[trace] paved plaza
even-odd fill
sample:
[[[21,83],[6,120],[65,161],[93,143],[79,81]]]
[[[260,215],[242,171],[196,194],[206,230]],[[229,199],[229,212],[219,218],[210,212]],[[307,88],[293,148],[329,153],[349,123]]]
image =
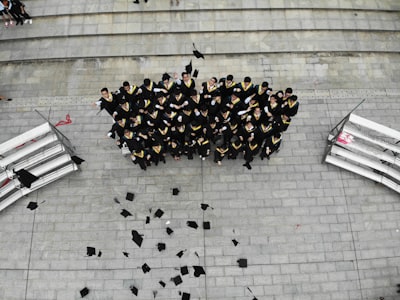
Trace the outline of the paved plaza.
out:
[[[84,299],[182,299],[182,293],[189,293],[192,300],[355,300],[400,300],[396,285],[400,283],[400,197],[392,190],[356,175],[322,163],[328,132],[363,99],[367,99],[355,113],[400,131],[400,1],[361,0],[353,1],[181,0],[179,6],[171,6],[168,0],[150,0],[136,5],[129,1],[77,1],[33,0],[25,2],[34,18],[32,24],[0,30],[0,94],[14,101],[0,101],[0,143],[44,122],[34,109],[44,114],[54,124],[70,115],[72,123],[58,127],[76,147],[77,154],[85,160],[79,171],[21,199],[0,213],[0,299],[59,300],[81,299],[80,292],[85,286],[91,291]],[[203,161],[199,159],[175,161],[169,156],[166,163],[143,171],[127,159],[106,135],[113,122],[106,112],[99,113],[91,104],[100,98],[99,90],[105,86],[116,90],[125,79],[140,85],[147,76],[158,82],[163,72],[181,72],[190,59],[200,72],[196,85],[212,76],[223,77],[232,72],[238,82],[248,74],[256,84],[266,79],[276,91],[291,86],[299,98],[301,109],[284,135],[281,151],[269,160],[254,159],[252,171],[242,166],[243,160],[224,160],[220,167],[210,159]],[[191,55],[193,41],[205,55],[205,60],[198,60]],[[180,274],[183,266],[188,266],[190,274],[182,275],[182,283],[177,285],[170,279]],[[132,229],[144,235],[140,249],[132,240]],[[102,257],[85,255],[88,245],[102,252]],[[203,266],[206,274],[195,278],[192,266]],[[31,200],[40,206],[34,212],[25,208]],[[247,259],[247,268],[238,267],[238,259]],[[136,194],[132,202],[125,200],[127,191]],[[187,221],[197,221],[198,229],[187,227]],[[166,251],[157,251],[157,243],[166,243]],[[158,208],[165,212],[161,218],[153,217]],[[133,214],[126,218],[120,215],[122,208]],[[141,266],[146,263],[152,269],[145,274]],[[203,229],[203,221],[210,221],[211,229]],[[132,285],[138,288],[138,297],[130,291]],[[172,195],[172,188],[179,188],[180,194]],[[200,208],[201,203],[209,204],[207,211]],[[170,235],[165,231],[168,226],[175,231]]]

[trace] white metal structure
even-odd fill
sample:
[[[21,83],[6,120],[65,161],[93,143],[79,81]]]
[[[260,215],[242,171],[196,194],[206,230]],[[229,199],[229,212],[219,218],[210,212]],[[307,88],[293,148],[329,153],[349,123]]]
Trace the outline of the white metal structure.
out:
[[[37,190],[56,180],[73,172],[78,170],[78,167],[71,158],[74,154],[73,147],[67,138],[52,125],[48,122],[43,124],[28,131],[5,142],[0,145],[0,211],[1,211],[22,197],[27,195],[33,191]],[[19,170],[24,170],[39,178],[33,182],[29,188],[23,185],[17,174]]]
[[[328,137],[329,145],[324,160],[326,162],[360,175],[382,184],[399,193],[400,193],[400,132],[393,129],[359,116],[351,112],[331,131]]]

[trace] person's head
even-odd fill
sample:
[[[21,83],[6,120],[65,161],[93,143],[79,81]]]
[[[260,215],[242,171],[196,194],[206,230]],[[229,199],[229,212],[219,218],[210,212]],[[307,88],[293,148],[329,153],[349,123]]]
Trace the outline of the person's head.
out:
[[[181,90],[179,88],[175,88],[174,91],[174,95],[178,96],[179,95],[181,94]]]
[[[254,113],[258,115],[261,114],[261,108],[258,106],[254,108]]]
[[[244,84],[246,87],[250,85],[251,83],[251,78],[248,76],[247,75],[244,79]]]
[[[291,95],[289,99],[294,102],[295,101],[298,99],[297,95],[292,95],[292,97]]]
[[[183,81],[186,81],[190,79],[190,77],[189,73],[185,72],[182,72],[182,77]]]
[[[217,78],[215,77],[211,77],[209,80],[209,85],[212,86],[216,84],[217,82]]]
[[[123,83],[123,87],[125,91],[129,91],[130,89],[130,83],[128,81],[124,81]]]
[[[197,95],[197,91],[198,90],[194,89],[190,91],[190,96],[192,97],[196,97]]]
[[[162,101],[164,97],[163,93],[160,92],[155,95],[157,100],[160,101]]]
[[[285,91],[285,97],[287,98],[291,96],[293,92],[292,88],[288,87]]]
[[[283,98],[284,94],[282,90],[281,90],[277,92],[276,95],[278,98]]]
[[[274,95],[271,95],[270,98],[270,102],[272,103],[276,103],[277,101],[277,97],[274,93]]]
[[[146,78],[146,80],[145,78],[143,82],[145,87],[149,87],[151,84],[151,80],[148,78]]]
[[[226,80],[229,84],[230,83],[233,81],[233,75],[229,74],[226,78]]]
[[[108,88],[105,87],[101,89],[101,93],[102,97],[107,98],[109,98],[109,93]]]
[[[164,83],[168,83],[171,77],[170,76],[168,73],[164,73],[162,76],[162,80]]]
[[[268,82],[264,82],[261,84],[261,88],[262,92],[266,92],[269,86]]]

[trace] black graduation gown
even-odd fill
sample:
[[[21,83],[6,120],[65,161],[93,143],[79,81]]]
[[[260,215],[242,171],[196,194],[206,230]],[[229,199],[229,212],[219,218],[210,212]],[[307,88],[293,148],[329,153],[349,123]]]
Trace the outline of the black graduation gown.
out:
[[[196,89],[195,88],[195,81],[191,78],[189,82],[186,84],[182,79],[180,86],[180,87],[182,94],[186,96],[186,97],[190,97],[191,95],[192,90]]]
[[[110,92],[111,98],[112,99],[106,99],[102,97],[98,100],[101,101],[100,105],[100,109],[102,110],[104,109],[112,116],[114,112],[117,108],[119,104],[118,99],[118,98],[115,94],[111,93]]]

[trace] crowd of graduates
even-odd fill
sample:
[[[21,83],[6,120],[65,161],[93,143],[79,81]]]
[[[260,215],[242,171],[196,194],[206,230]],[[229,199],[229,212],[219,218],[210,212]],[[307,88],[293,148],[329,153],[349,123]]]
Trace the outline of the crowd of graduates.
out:
[[[255,85],[251,82],[251,78],[246,76],[242,82],[236,83],[232,75],[219,79],[213,77],[196,88],[195,81],[188,72],[183,72],[180,79],[176,73],[172,77],[166,72],[159,83],[146,78],[140,87],[125,81],[120,89],[111,93],[106,87],[101,90],[102,97],[96,103],[101,110],[105,109],[115,120],[108,134],[109,138],[117,139],[116,143],[120,148],[129,149],[132,161],[144,170],[149,166],[164,162],[168,152],[176,160],[180,160],[183,155],[192,160],[196,154],[203,160],[212,155],[215,163],[220,165],[224,158],[231,159],[244,157],[244,166],[251,170],[251,163],[256,155],[269,159],[271,154],[279,149],[283,132],[287,130],[293,116],[297,114],[299,103],[291,88],[281,91],[273,91],[267,82]]]

